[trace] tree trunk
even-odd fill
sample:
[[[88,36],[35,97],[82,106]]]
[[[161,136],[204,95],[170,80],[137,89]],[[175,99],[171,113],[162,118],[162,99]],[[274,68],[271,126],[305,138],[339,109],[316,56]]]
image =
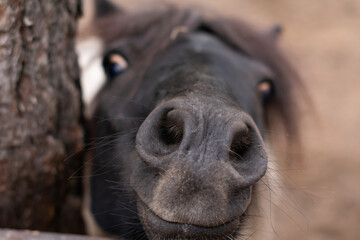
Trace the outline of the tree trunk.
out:
[[[108,238],[96,237],[83,236],[79,235],[68,234],[46,233],[42,232],[25,230],[24,231],[16,230],[18,231],[3,229],[2,231],[0,228],[0,239],[3,240],[112,240]],[[117,240],[121,240],[121,237],[120,239]]]
[[[83,138],[79,82],[79,72],[75,50],[75,41],[77,22],[80,10],[80,0],[0,0],[0,227],[23,228],[51,231],[74,232],[82,232],[80,208],[80,197],[81,185],[78,178],[71,177],[82,165],[80,156],[69,158],[70,154],[81,149]]]

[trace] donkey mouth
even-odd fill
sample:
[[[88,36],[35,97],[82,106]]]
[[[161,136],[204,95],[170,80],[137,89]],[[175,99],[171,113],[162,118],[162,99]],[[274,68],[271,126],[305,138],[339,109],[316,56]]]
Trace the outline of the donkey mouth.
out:
[[[142,202],[140,200],[138,203],[139,212],[141,217],[141,220],[144,226],[149,239],[190,239],[194,240],[199,239],[229,239],[229,237],[235,237],[235,236],[239,230],[242,220],[243,216],[236,219],[231,220],[220,225],[213,227],[203,226],[191,224],[175,222],[170,222],[164,219],[157,215]]]

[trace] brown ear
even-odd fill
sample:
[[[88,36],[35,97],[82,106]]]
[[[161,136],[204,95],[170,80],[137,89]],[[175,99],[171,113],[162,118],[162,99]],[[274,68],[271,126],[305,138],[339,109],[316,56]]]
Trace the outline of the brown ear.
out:
[[[111,15],[117,13],[117,14],[123,12],[123,10],[119,7],[114,4],[110,1],[106,0],[95,0],[95,18],[99,18]]]

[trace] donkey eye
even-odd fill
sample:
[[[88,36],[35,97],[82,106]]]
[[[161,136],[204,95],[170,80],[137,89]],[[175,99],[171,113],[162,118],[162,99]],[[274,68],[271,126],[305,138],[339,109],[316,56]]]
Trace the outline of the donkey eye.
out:
[[[257,90],[258,94],[263,105],[265,105],[270,101],[272,96],[273,96],[274,92],[274,86],[273,81],[269,79],[265,79],[258,83]]]
[[[111,52],[107,54],[106,53],[104,60],[103,59],[103,64],[104,70],[107,75],[110,79],[115,77],[119,75],[125,71],[128,67],[128,63],[124,56],[123,56],[119,53],[115,52]]]

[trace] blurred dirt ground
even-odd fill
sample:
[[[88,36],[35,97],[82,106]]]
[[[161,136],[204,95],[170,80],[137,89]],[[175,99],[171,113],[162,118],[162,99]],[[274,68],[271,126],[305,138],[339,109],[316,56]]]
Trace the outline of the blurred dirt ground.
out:
[[[277,239],[317,239],[346,239],[353,240],[360,239],[360,79],[360,0],[354,0],[270,0],[200,0],[196,1],[182,0],[180,5],[201,6],[215,10],[220,13],[243,19],[264,30],[276,24],[280,24],[285,28],[280,43],[289,56],[304,80],[308,88],[313,101],[312,106],[315,110],[316,115],[305,109],[302,121],[302,138],[304,145],[303,155],[305,159],[300,163],[281,167],[281,172],[285,177],[288,184],[286,190],[286,202],[274,207],[274,213],[278,215],[279,224],[274,224],[274,230],[277,235]],[[163,2],[171,2],[179,5],[178,1],[136,0],[117,0],[123,7],[131,10],[140,7],[148,7]],[[82,26],[86,26],[86,20],[82,21]]]

